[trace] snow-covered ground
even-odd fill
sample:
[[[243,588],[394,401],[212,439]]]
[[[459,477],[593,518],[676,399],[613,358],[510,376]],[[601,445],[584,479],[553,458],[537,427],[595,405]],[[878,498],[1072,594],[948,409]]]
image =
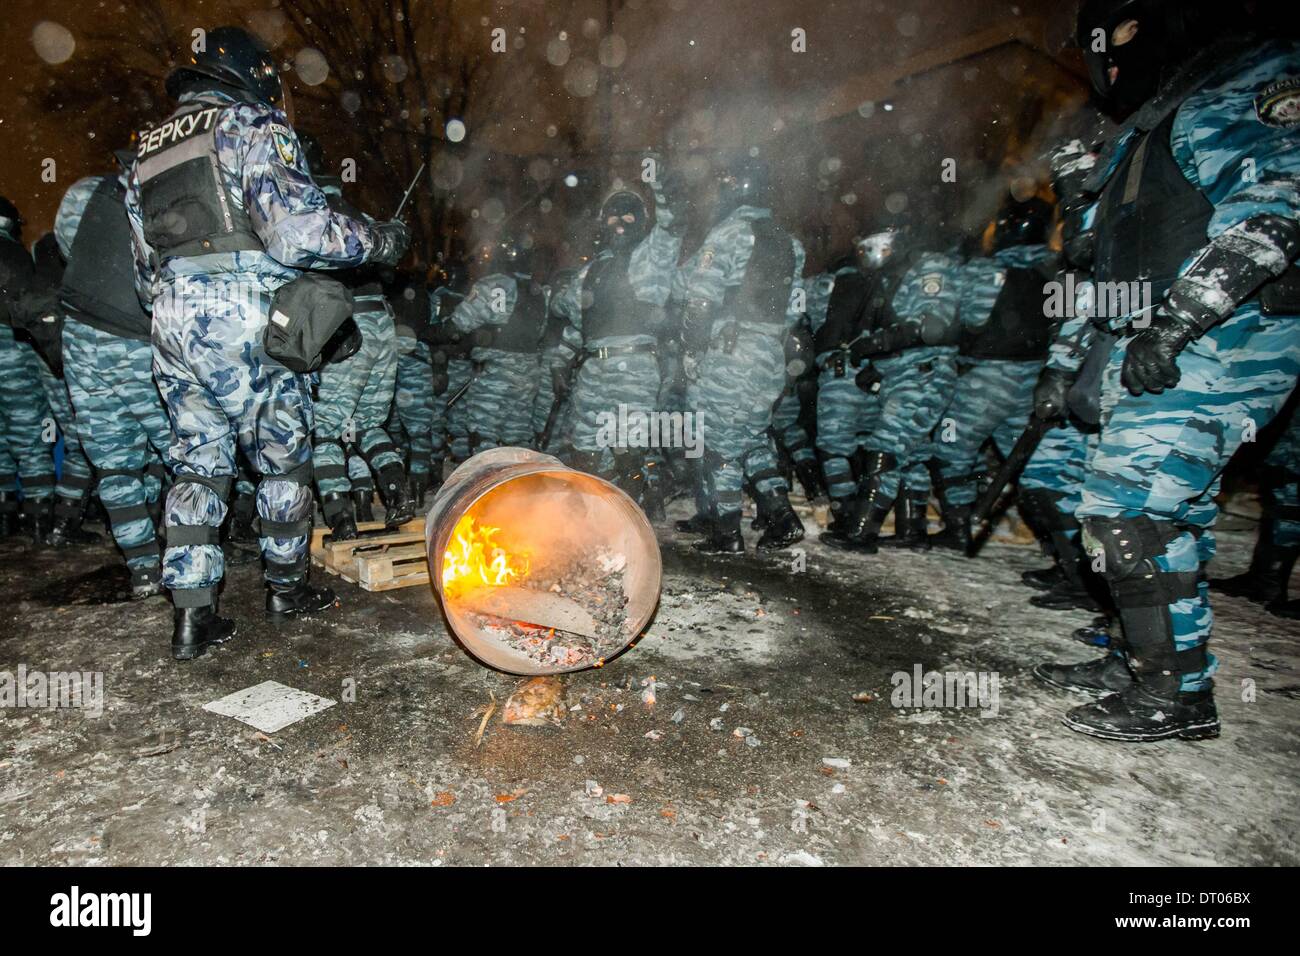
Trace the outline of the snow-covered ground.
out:
[[[880,863],[1295,864],[1300,861],[1297,736],[1300,713],[1300,627],[1238,600],[1217,598],[1218,699],[1225,732],[1215,741],[1126,746],[1079,737],[1059,724],[1060,713],[1081,700],[1034,682],[1028,668],[1043,658],[1082,659],[1092,652],[1067,636],[1092,615],[1036,610],[1018,573],[1041,563],[1035,548],[995,542],[975,561],[937,553],[847,557],[809,541],[803,555],[705,558],[664,530],[665,587],[659,615],[640,645],[604,668],[567,679],[568,715],[562,727],[504,727],[499,707],[520,681],[477,666],[447,637],[432,596],[421,588],[373,595],[339,583],[344,607],[279,629],[264,623],[256,568],[234,568],[222,608],[241,623],[237,640],[189,666],[168,657],[169,604],[96,604],[117,564],[108,547],[73,556],[0,543],[0,669],[101,671],[108,696],[101,718],[63,710],[0,709],[0,863],[630,863],[813,864]],[[268,679],[338,701],[337,705],[268,736],[202,705]],[[996,709],[892,706],[893,674],[954,668],[997,681]],[[1254,527],[1232,519],[1221,537],[1220,570],[1239,570],[1248,557]],[[499,706],[477,747],[475,736],[493,698]]]

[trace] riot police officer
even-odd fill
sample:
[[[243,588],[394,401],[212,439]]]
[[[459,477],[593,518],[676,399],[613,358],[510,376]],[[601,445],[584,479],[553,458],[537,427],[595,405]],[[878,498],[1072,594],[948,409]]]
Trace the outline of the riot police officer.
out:
[[[401,223],[370,224],[335,214],[310,175],[286,111],[286,95],[273,59],[247,32],[225,26],[208,32],[204,46],[168,75],[167,90],[178,103],[174,112],[140,136],[127,196],[141,297],[152,309],[153,369],[170,418],[176,479],[166,499],[163,580],[175,603],[172,651],[176,659],[191,659],[234,635],[235,624],[216,613],[217,590],[225,570],[217,536],[236,471],[236,446],[242,448],[260,475],[257,498],[269,614],[276,618],[326,609],[336,602],[332,591],[309,584],[307,546],[312,514],[309,381],[268,356],[262,345],[274,297],[311,267],[353,267],[369,262],[394,264],[405,251],[409,233]]]

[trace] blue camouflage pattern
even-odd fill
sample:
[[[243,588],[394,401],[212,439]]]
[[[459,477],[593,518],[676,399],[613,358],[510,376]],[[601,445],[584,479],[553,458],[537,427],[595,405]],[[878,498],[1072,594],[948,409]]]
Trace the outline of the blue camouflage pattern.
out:
[[[532,409],[541,368],[540,351],[516,352],[490,347],[477,346],[470,352],[475,370],[468,390],[460,400],[469,455],[494,447],[532,447],[535,438],[532,428]],[[453,311],[450,320],[460,332],[467,334],[503,325],[509,321],[518,300],[518,283],[531,277],[496,273],[488,275],[475,282],[466,298]],[[539,343],[542,331],[538,328]]]
[[[1273,420],[1294,389],[1300,368],[1300,316],[1263,315],[1256,301],[1249,300],[1183,350],[1176,360],[1182,380],[1160,394],[1131,395],[1121,384],[1120,373],[1129,342],[1122,339],[1111,353],[1102,384],[1102,431],[1085,478],[1079,516],[1087,529],[1092,518],[1145,516],[1178,532],[1159,555],[1150,556],[1159,570],[1201,573],[1214,550],[1213,527],[1221,472],[1244,439]],[[1211,240],[1234,226],[1265,213],[1300,220],[1300,124],[1264,122],[1255,106],[1264,89],[1281,80],[1300,81],[1300,43],[1269,40],[1239,58],[1232,68],[1185,99],[1177,109],[1171,135],[1171,149],[1186,177],[1215,206],[1206,235]],[[1214,619],[1203,572],[1196,597],[1180,599],[1169,605],[1175,644],[1180,651],[1208,643]],[[1183,691],[1208,689],[1218,661],[1209,653],[1205,670],[1181,675]],[[1135,139],[1128,133],[1118,142],[1109,168],[1112,172]],[[1243,162],[1251,161],[1254,176],[1242,176]]]
[[[260,103],[245,103],[216,92],[203,94],[224,104],[215,121],[216,169],[230,201],[244,210],[265,249],[165,259],[154,275],[153,252],[144,236],[137,163],[128,178],[127,209],[133,233],[137,284],[142,302],[153,312],[154,373],[172,425],[170,452],[177,480],[166,497],[165,527],[207,526],[214,537],[227,511],[223,496],[199,478],[233,483],[238,448],[261,477],[256,495],[258,515],[265,521],[285,523],[311,522],[314,500],[308,483],[312,401],[309,381],[267,357],[262,346],[272,294],[307,268],[363,265],[376,243],[369,225],[332,212],[325,195],[310,177],[301,149],[283,112]],[[162,583],[171,590],[212,591],[225,573],[221,547],[213,543],[166,547]],[[268,580],[294,581],[306,572],[307,533],[260,538]],[[181,95],[182,106],[195,98],[194,94]]]
[[[47,500],[54,494],[55,474],[52,442],[46,438],[53,434],[52,420],[39,372],[40,361],[31,350],[16,340],[11,327],[0,321],[0,492],[17,493],[20,479],[24,500],[34,503]]]
[[[367,308],[354,311],[353,318],[361,335],[361,345],[357,352],[342,361],[327,364],[321,367],[314,410],[314,445],[312,455],[317,486],[321,495],[346,494],[353,490],[351,478],[364,479],[369,473],[402,462],[385,427],[393,403],[398,363],[393,315],[386,301],[377,309],[367,301]],[[345,456],[345,448],[356,452]]]
[[[771,217],[771,210],[741,205],[713,228],[696,255],[685,265],[685,296],[689,302],[703,304],[712,312],[709,347],[699,359],[687,389],[687,405],[697,413],[704,438],[704,458],[700,467],[700,501],[718,518],[741,511],[744,487],[747,483],[755,494],[788,493],[788,484],[779,471],[770,431],[775,407],[786,386],[785,337],[803,315],[796,307],[796,291],[801,289],[806,254],[800,241],[791,236],[794,254],[790,304],[783,324],[755,320],[743,314],[729,315],[722,312],[727,290],[742,283],[755,241],[751,221]],[[733,323],[737,328],[736,345],[727,351],[723,340]]]
[[[96,489],[109,518],[110,531],[133,572],[159,568],[161,555],[149,506],[157,502],[162,487],[157,477],[146,472],[153,461],[166,458],[171,433],[162,401],[152,376],[152,351],[150,343],[113,335],[69,317],[62,330],[66,381],[79,421],[83,423],[82,446],[98,475]]]

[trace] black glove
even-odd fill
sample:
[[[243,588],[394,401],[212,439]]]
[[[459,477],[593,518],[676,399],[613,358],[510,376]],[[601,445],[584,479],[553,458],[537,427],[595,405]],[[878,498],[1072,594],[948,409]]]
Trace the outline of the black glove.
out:
[[[868,394],[874,394],[878,393],[883,382],[883,377],[875,365],[867,364],[855,374],[855,383],[859,389]]]
[[[1063,416],[1067,406],[1067,395],[1073,383],[1074,375],[1059,369],[1045,368],[1041,374],[1033,395],[1033,406],[1034,414],[1043,421],[1049,421]]]
[[[373,247],[368,262],[381,265],[396,265],[404,255],[408,247],[410,239],[410,231],[406,224],[397,219],[382,223],[378,223],[372,226]]]
[[[812,500],[818,496],[822,483],[822,475],[819,462],[815,459],[802,459],[794,463],[795,474],[804,491],[806,498]]]
[[[1134,336],[1128,343],[1121,374],[1122,384],[1135,396],[1147,392],[1158,394],[1177,385],[1181,377],[1176,358],[1186,346],[1197,337],[1198,330],[1164,311],[1159,311],[1152,320],[1151,325]]]
[[[449,387],[449,376],[445,370],[434,370],[431,377],[433,396],[439,396],[444,395]]]

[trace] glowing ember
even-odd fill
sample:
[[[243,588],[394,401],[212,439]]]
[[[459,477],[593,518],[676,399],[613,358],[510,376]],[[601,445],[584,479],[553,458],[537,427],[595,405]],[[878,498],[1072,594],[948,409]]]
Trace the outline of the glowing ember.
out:
[[[445,595],[454,597],[474,588],[503,586],[514,583],[528,576],[529,562],[527,555],[511,554],[494,540],[500,529],[487,526],[475,527],[474,517],[465,514],[457,523],[444,554],[442,579]]]

